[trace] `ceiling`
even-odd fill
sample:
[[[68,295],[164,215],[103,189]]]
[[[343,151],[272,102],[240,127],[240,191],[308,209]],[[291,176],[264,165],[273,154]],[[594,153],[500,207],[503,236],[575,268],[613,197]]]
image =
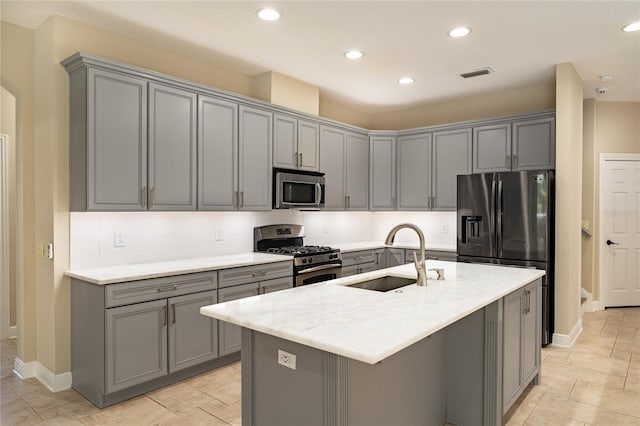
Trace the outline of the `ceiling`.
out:
[[[339,102],[368,113],[378,113],[460,97],[526,86],[553,84],[556,64],[572,62],[584,83],[584,97],[607,101],[640,101],[640,32],[623,33],[621,27],[640,20],[640,1],[441,1],[290,1],[286,2],[236,1],[17,1],[1,0],[0,5],[1,20],[34,29],[52,14],[58,15],[219,64],[249,76],[273,70],[319,87],[322,98]],[[283,13],[280,21],[266,22],[257,19],[256,11],[265,6],[275,7]],[[462,24],[473,29],[469,36],[459,39],[448,37],[447,31]],[[458,74],[490,66],[495,73],[463,80]],[[349,47],[364,50],[365,57],[357,61],[349,61],[342,55]],[[414,84],[402,87],[396,80],[410,74],[415,80]],[[603,74],[613,74],[614,80],[604,83],[598,77]],[[595,88],[608,87],[607,94],[598,94]]]

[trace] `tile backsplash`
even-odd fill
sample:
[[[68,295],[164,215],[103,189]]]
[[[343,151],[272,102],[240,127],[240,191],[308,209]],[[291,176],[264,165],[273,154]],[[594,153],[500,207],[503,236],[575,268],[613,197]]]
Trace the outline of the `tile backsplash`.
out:
[[[294,210],[274,210],[263,212],[174,212],[96,213],[74,212],[70,213],[70,269],[79,269],[197,257],[215,256],[253,251],[253,227],[281,222],[305,225],[305,243],[326,245],[364,241],[382,241],[391,227],[402,222],[411,222],[421,227],[429,244],[455,246],[455,212],[306,212]],[[414,243],[418,241],[414,232],[402,230],[396,237],[397,242]]]

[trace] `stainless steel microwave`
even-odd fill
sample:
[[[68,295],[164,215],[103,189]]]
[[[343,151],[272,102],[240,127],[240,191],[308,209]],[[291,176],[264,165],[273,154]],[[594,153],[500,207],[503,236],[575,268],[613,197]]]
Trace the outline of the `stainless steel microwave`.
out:
[[[324,190],[325,182],[324,173],[275,168],[273,170],[273,209],[280,209],[295,208],[300,209],[317,209],[324,206]]]

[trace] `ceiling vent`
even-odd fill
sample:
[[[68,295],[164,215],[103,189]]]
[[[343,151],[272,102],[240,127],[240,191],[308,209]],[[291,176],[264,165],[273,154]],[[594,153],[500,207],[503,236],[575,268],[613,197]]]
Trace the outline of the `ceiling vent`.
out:
[[[460,74],[460,76],[466,79],[467,78],[475,77],[492,73],[493,71],[491,68],[487,67],[465,73]]]

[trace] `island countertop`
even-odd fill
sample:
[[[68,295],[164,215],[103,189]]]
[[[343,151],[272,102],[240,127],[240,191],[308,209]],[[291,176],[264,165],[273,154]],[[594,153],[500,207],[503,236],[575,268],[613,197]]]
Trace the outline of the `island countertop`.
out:
[[[367,363],[374,364],[417,342],[543,276],[545,271],[511,267],[429,260],[426,268],[444,268],[445,281],[436,281],[430,271],[428,286],[420,287],[414,284],[387,293],[348,287],[349,284],[388,275],[416,278],[414,265],[409,264],[282,291],[204,307],[199,310],[204,315],[274,336]]]

